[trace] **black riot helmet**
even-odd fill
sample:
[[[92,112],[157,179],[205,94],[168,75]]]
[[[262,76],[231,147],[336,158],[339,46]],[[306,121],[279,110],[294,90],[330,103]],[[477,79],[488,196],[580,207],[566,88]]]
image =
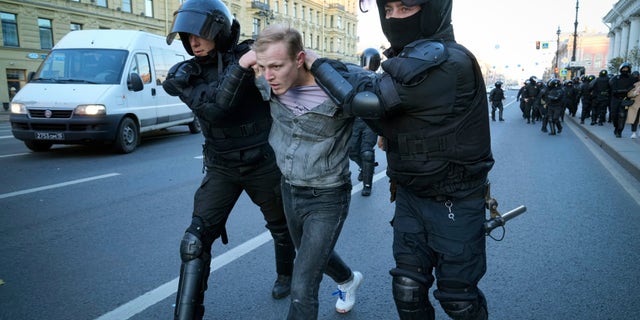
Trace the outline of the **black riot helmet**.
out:
[[[607,77],[608,75],[608,71],[606,69],[602,69],[599,73],[599,76],[602,77]]]
[[[619,73],[622,75],[626,76],[630,75],[631,71],[631,64],[627,62],[620,64]]]
[[[589,82],[590,82],[596,79],[595,75],[589,75],[588,77],[587,75],[586,81]]]
[[[550,88],[556,88],[560,86],[561,82],[559,79],[553,78],[548,81],[547,86]]]
[[[381,61],[381,57],[379,51],[374,48],[366,48],[362,53],[360,57],[360,66],[363,67],[367,66],[369,70],[375,72],[380,67]]]
[[[501,87],[503,83],[502,81],[498,80],[495,84],[494,83],[495,87],[500,88],[501,88]]]
[[[167,36],[166,41],[170,45],[177,34],[180,34],[180,38],[186,51],[191,55],[193,55],[189,41],[189,33],[205,39],[214,41],[216,46],[216,51],[225,51],[230,48],[234,39],[232,32],[232,27],[234,19],[229,10],[223,2],[219,0],[186,0],[174,14],[174,19],[172,24],[171,31]]]
[[[384,0],[376,0],[382,29],[393,50],[397,54],[408,44],[419,39],[454,40],[453,28],[451,24],[452,0],[401,0],[402,4],[406,6],[420,6],[421,10],[412,16],[401,19],[394,18],[386,19],[385,4],[394,1]]]

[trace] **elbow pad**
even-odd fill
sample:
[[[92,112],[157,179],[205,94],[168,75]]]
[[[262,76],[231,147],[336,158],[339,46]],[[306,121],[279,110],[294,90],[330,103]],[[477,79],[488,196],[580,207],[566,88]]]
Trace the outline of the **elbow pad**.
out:
[[[344,108],[345,113],[365,119],[378,119],[382,117],[384,113],[384,109],[380,102],[379,97],[372,92],[364,91],[356,94],[352,100],[350,104],[346,105]]]
[[[315,78],[316,83],[325,91],[335,104],[342,106],[348,99],[352,93],[354,88],[346,79],[328,63],[323,59],[318,59],[312,64],[311,71]]]
[[[216,103],[222,106],[227,106],[232,107],[237,104],[243,87],[253,79],[253,73],[251,69],[244,69],[236,64],[231,66],[222,83],[219,88],[216,98]]]

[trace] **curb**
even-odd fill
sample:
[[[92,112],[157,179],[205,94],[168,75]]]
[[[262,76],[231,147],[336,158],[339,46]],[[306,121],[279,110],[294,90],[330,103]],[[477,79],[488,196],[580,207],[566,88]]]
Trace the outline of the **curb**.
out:
[[[638,167],[628,159],[620,154],[621,153],[610,146],[607,142],[602,139],[596,134],[589,130],[587,126],[579,124],[579,121],[572,117],[565,117],[566,120],[567,118],[591,139],[595,143],[599,146],[610,156],[615,160],[637,180],[640,181],[640,168]]]

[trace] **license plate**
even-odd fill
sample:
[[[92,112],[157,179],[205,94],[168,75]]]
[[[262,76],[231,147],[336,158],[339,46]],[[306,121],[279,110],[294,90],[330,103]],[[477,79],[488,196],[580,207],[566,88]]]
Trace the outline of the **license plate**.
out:
[[[35,139],[42,140],[64,140],[64,133],[58,133],[40,132],[36,132],[35,135]]]

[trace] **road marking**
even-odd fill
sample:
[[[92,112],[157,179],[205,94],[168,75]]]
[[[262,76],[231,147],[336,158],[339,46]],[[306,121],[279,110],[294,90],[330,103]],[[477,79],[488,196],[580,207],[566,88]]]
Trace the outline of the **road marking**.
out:
[[[12,135],[8,136],[0,136],[0,139],[5,139],[14,138],[14,136]]]
[[[80,179],[51,185],[35,188],[18,191],[4,194],[0,194],[0,199],[2,199],[22,195],[37,192],[45,190],[52,189],[85,182],[106,178],[114,176],[121,175],[118,173],[110,173],[108,174]]]
[[[178,277],[154,289],[149,291],[138,297],[103,315],[95,319],[97,320],[122,320],[129,319],[161,301],[176,293],[179,281]],[[265,231],[257,236],[241,244],[213,259],[211,263],[211,273],[219,269],[261,246],[272,239],[269,231]],[[386,169],[373,176],[373,183],[386,176]],[[353,195],[362,189],[362,183],[358,183],[352,190],[351,194]]]
[[[0,158],[4,158],[9,157],[18,156],[27,155],[31,153],[18,153],[16,154],[0,155]]]

